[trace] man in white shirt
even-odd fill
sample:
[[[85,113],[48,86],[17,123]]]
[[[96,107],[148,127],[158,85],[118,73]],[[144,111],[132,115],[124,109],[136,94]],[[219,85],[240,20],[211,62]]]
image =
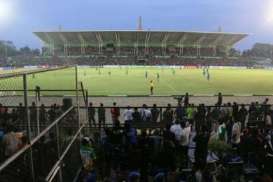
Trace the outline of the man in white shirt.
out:
[[[174,122],[176,123],[172,125],[170,129],[170,130],[175,136],[176,141],[179,143],[181,139],[182,133],[182,128],[179,122],[177,121]]]
[[[187,123],[186,121],[186,124],[182,124],[182,131],[181,140],[180,144],[183,146],[188,146],[189,142],[189,139],[191,131],[191,126],[188,121]]]
[[[129,105],[127,108],[123,113],[124,121],[127,122],[134,120],[133,119],[132,115],[133,111]]]
[[[187,163],[188,161],[188,147],[190,140],[191,126],[188,121],[187,123],[186,121],[186,125],[183,121],[181,124],[182,130],[181,138],[180,140],[181,154],[183,154],[184,161]]]
[[[151,118],[151,111],[148,109],[146,104],[144,104],[142,109],[140,110],[141,120],[144,122],[149,122]]]
[[[231,141],[233,145],[233,146],[237,147],[238,146],[240,142],[241,132],[241,126],[239,122],[237,121],[233,124],[232,131],[232,136]]]

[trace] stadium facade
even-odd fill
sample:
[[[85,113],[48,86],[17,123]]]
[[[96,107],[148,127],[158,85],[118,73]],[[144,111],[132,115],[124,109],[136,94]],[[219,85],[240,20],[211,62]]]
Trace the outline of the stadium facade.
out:
[[[152,31],[136,30],[132,31],[126,30],[108,30],[104,31],[63,31],[41,32],[33,32],[43,43],[43,55],[52,56],[52,55],[63,56],[115,56],[120,57],[133,56],[138,57],[163,56],[188,57],[186,56],[201,57],[214,57],[221,56],[219,57],[227,56],[230,49],[237,43],[246,37],[248,34],[240,33],[210,32],[196,32],[174,31]]]

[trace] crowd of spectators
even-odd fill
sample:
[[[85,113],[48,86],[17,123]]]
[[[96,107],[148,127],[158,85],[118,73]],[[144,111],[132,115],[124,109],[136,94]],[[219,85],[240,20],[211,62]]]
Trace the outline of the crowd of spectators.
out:
[[[27,124],[25,108],[22,103],[15,107],[7,107],[0,104],[0,164],[2,164],[19,151],[31,143],[28,142],[31,141],[39,134],[37,130],[38,128],[42,131],[66,111],[64,106],[53,104],[49,107],[42,104],[38,108],[34,101],[29,108],[30,132],[28,132],[28,124]],[[51,129],[37,141],[35,143],[31,148],[35,177],[35,181],[43,181],[57,161],[58,159],[58,151],[67,146],[73,136],[75,129],[75,123],[77,116],[75,110],[71,110],[65,117],[58,122],[58,130],[62,137],[57,137],[56,126]],[[0,181],[9,181],[28,182],[31,178],[31,164],[29,158],[29,149],[22,153],[0,173]],[[72,154],[68,157],[71,157],[70,163],[79,160],[79,156],[75,155],[79,151],[74,151],[75,154]],[[39,115],[39,126],[37,123],[37,118]],[[75,156],[75,159],[71,158]],[[78,163],[76,167],[80,165]]]
[[[193,58],[172,57],[168,57],[162,58],[158,57],[151,57],[153,58],[148,57],[138,58],[134,56],[123,57],[119,57],[95,56],[96,57],[90,56],[64,57],[55,56],[49,57],[31,57],[27,56],[25,57],[19,56],[21,57],[14,57],[6,61],[0,61],[0,66],[13,66],[20,67],[28,65],[46,66],[71,65],[77,65],[75,64],[82,65],[96,66],[107,65],[151,65],[149,66],[164,65],[199,66],[209,65],[214,66],[245,66],[250,67],[260,62],[253,59],[237,58],[239,59],[217,58],[197,58],[191,57]]]
[[[0,146],[1,144],[0,151],[0,162],[1,162],[11,156],[19,150],[25,145],[26,145],[28,140],[27,131],[27,124],[25,111],[25,107],[20,102],[19,105],[16,107],[9,108],[0,104]],[[40,130],[44,129],[50,123],[63,113],[62,107],[56,104],[51,105],[48,109],[43,103],[39,108],[39,124]],[[31,135],[34,136],[37,134],[37,108],[34,101],[29,109],[29,113],[31,126]],[[74,122],[66,121],[72,123]],[[66,118],[69,119],[71,120],[71,118]]]
[[[91,66],[112,65],[147,65],[151,66],[162,65],[167,65],[188,66],[202,66],[206,65],[217,66],[245,66],[249,67],[253,66],[256,62],[254,60],[240,59],[235,59],[213,58],[209,58],[205,59],[197,58],[176,58],[172,57],[166,58],[146,58],[138,59],[135,57],[116,58],[106,57],[96,57],[98,58],[93,57],[87,58],[89,57],[79,57],[77,58],[59,58],[57,59],[66,64],[90,65]],[[59,61],[54,61],[55,63]]]
[[[272,137],[273,133],[272,126],[273,109],[268,104],[268,99],[261,103],[256,102],[248,105],[233,103],[224,103],[220,92],[217,103],[213,106],[207,106],[203,104],[197,105],[190,103],[188,95],[184,97],[183,101],[179,100],[177,106],[168,105],[164,107],[160,107],[155,104],[151,106],[144,104],[140,107],[119,107],[116,102],[110,107],[105,107],[102,102],[99,107],[95,107],[90,102],[88,110],[90,127],[96,127],[91,137],[82,138],[80,153],[83,165],[83,170],[79,179],[90,182],[98,180],[111,181],[185,181],[210,181],[214,179],[218,181],[230,181],[230,179],[243,179],[264,177],[271,178],[273,174],[273,156]],[[25,122],[25,109],[21,103],[16,107],[10,109],[0,104],[0,121],[1,161],[11,156],[28,143],[28,137],[26,132],[20,124]],[[49,132],[48,136],[43,137],[33,148],[34,165],[37,176],[43,179],[58,159],[57,153],[56,132]],[[62,107],[55,104],[49,107],[42,105],[39,109],[40,124],[45,126],[63,113]],[[29,111],[31,123],[35,124],[37,117],[37,107],[33,102]],[[75,112],[66,119],[69,127],[76,118]],[[110,115],[112,125],[107,125],[106,114]],[[24,167],[24,163],[19,163],[18,169]],[[18,175],[22,175],[27,171],[22,171]],[[24,168],[29,170],[29,166]],[[233,168],[237,168],[234,173]]]
[[[89,165],[88,169],[84,168],[86,180],[95,181],[95,178],[106,181],[190,181],[223,181],[240,180],[245,181],[252,180],[261,181],[264,179],[270,179],[273,175],[273,156],[272,137],[273,133],[272,126],[272,109],[268,104],[268,98],[262,103],[252,103],[246,106],[235,103],[222,104],[222,97],[219,93],[218,103],[214,106],[209,107],[202,104],[197,106],[190,104],[188,100],[173,107],[169,104],[166,109],[163,110],[161,123],[163,123],[165,127],[158,126],[157,129],[153,128],[141,128],[139,124],[157,123],[160,110],[156,105],[150,108],[144,104],[142,108],[131,108],[129,105],[123,112],[119,111],[118,107],[115,102],[111,109],[113,128],[107,127],[101,122],[97,122],[93,114],[97,112],[91,103],[88,114],[92,117],[90,125],[101,124],[100,132],[90,139],[86,138],[82,144],[89,153],[88,157]],[[120,121],[124,121],[124,126],[121,126]]]

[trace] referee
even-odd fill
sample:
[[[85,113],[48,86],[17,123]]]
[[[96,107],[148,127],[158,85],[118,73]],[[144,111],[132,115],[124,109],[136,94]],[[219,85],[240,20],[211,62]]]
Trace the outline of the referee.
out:
[[[154,85],[154,83],[152,79],[150,82],[150,94],[153,95]]]

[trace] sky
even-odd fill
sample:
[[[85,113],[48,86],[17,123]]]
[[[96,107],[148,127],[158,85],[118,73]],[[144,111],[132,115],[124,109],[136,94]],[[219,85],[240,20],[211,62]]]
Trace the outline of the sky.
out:
[[[250,34],[247,38],[236,45],[236,48],[243,49],[251,48],[255,42],[273,43],[273,0],[0,0],[0,40],[12,40],[17,47],[27,46],[34,48],[40,48],[43,43],[31,32],[38,31],[49,31],[58,30],[60,26],[65,30],[81,30],[120,29],[133,30],[137,28],[138,17],[142,15],[143,25],[143,29],[160,30],[197,31],[217,31],[219,26],[226,32],[246,33]]]

